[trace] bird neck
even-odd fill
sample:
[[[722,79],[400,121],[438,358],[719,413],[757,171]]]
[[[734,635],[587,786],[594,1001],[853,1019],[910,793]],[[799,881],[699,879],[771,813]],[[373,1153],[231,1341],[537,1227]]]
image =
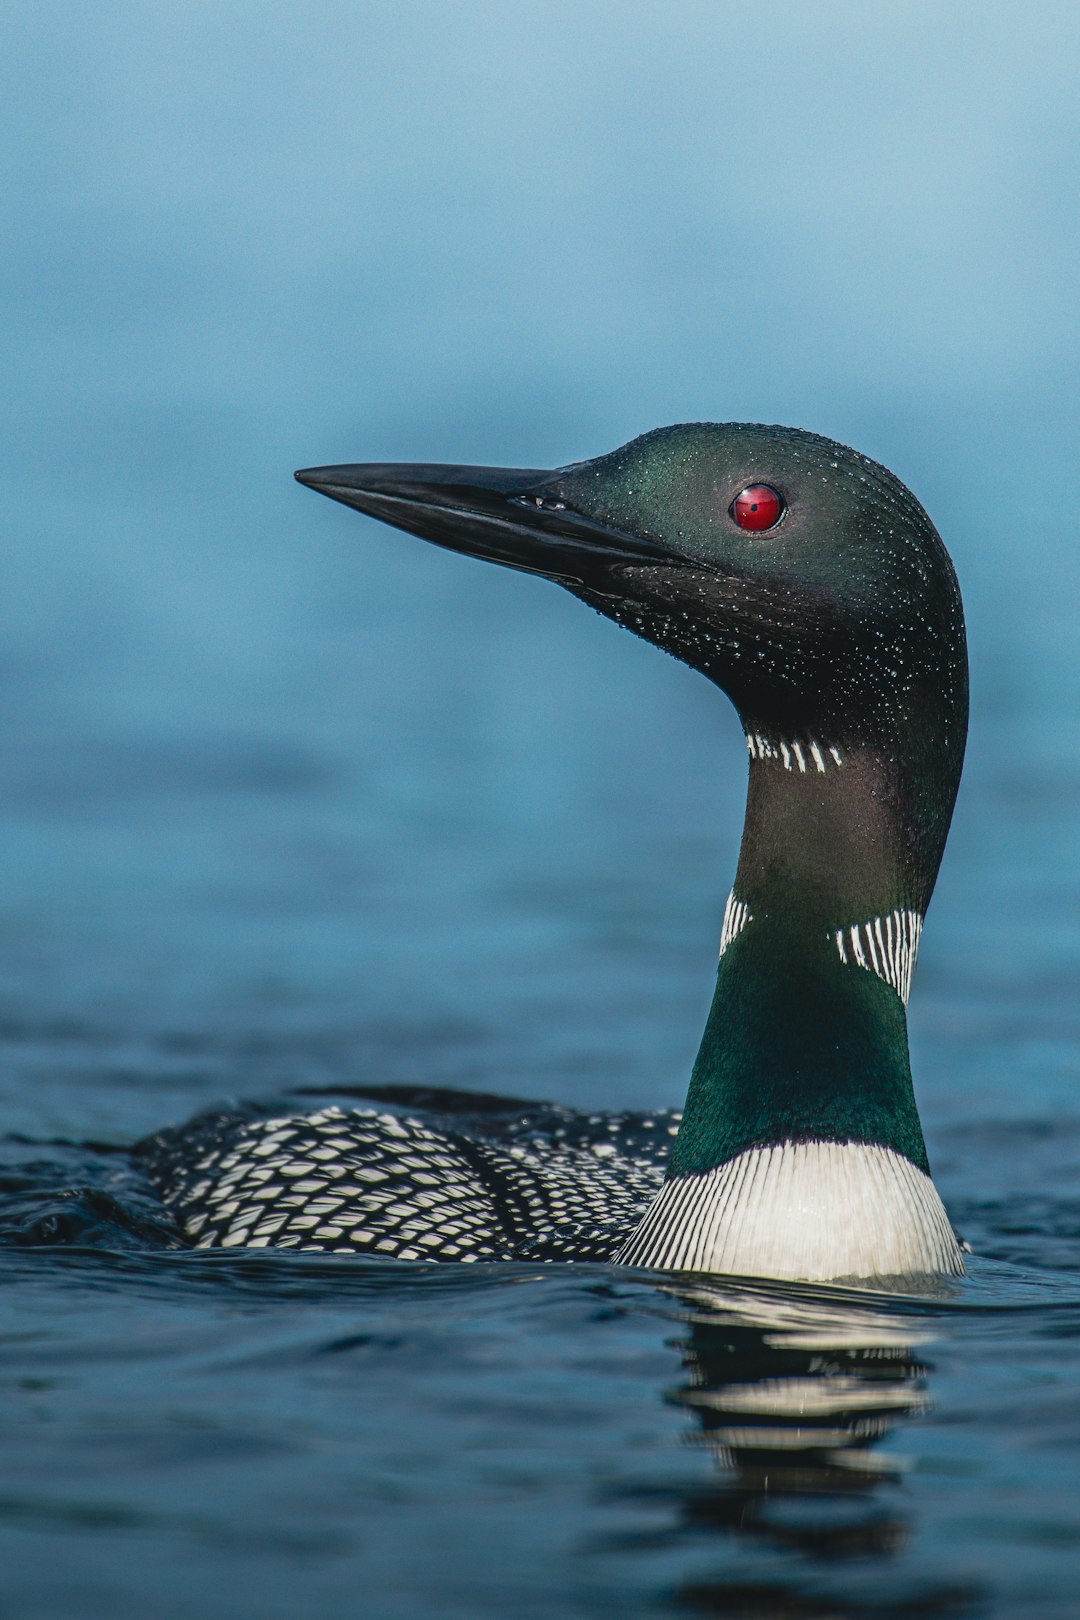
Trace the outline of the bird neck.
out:
[[[911,1081],[905,1010],[925,911],[937,873],[959,774],[950,782],[940,770],[923,780],[918,753],[896,745],[774,735],[751,724],[747,729],[750,770],[746,818],[736,879],[725,917],[716,988],[668,1171],[672,1177],[711,1169],[750,1149],[783,1143],[854,1142],[889,1148],[923,1171],[929,1169]]]

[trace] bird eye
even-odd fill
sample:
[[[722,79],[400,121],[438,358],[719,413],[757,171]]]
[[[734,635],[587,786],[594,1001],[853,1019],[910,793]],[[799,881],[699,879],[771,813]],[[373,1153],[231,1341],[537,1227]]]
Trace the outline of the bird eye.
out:
[[[740,528],[751,531],[763,531],[771,528],[779,522],[784,510],[782,498],[777,491],[769,485],[756,484],[747,487],[734,499],[729,510],[730,514]]]

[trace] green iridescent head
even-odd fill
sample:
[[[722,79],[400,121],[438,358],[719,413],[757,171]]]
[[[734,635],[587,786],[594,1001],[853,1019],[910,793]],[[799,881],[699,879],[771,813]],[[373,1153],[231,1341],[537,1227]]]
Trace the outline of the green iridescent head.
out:
[[[800,430],[738,424],[695,424],[658,429],[608,455],[564,469],[551,480],[549,494],[603,525],[650,540],[669,554],[669,560],[613,566],[607,592],[588,580],[577,592],[605,613],[708,675],[731,696],[748,726],[782,735],[828,734],[893,741],[913,725],[941,734],[951,730],[962,754],[967,692],[963,617],[958,585],[945,548],[921,505],[891,473],[853,450]],[[739,502],[743,492],[765,491],[764,502]]]

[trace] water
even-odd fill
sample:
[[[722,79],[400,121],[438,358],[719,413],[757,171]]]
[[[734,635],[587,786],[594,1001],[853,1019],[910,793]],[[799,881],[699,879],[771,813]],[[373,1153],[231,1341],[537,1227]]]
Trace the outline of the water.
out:
[[[5,1375],[8,1422],[1,1537],[13,1614],[185,1613],[210,1595],[214,1612],[231,1615],[561,1613],[808,1615],[1068,1614],[1078,1533],[1075,1498],[1077,1298],[1068,1282],[981,1260],[956,1299],[926,1302],[763,1285],[669,1286],[600,1268],[394,1268],[296,1257],[104,1256],[68,1251],[9,1259]]]
[[[4,59],[3,591],[0,595],[0,1310],[5,1426],[0,1511],[6,1613],[22,1617],[373,1615],[1073,1616],[1077,1609],[1080,1425],[1080,1001],[1075,518],[1075,8],[985,6],[978,22],[913,3],[894,19],[851,6],[570,7],[66,7],[8,12]],[[226,1097],[303,1101],[361,1084],[449,1086],[605,1108],[679,1105],[703,1022],[740,822],[746,755],[734,718],[706,684],[548,588],[384,532],[290,484],[293,466],[378,457],[550,464],[607,450],[648,426],[695,417],[790,421],[852,442],[894,468],[925,501],[958,562],[971,629],[974,706],[969,762],[912,1001],[913,1066],[936,1181],[976,1254],[968,1280],[932,1301],[719,1281],[704,1290],[609,1268],[396,1268],[299,1256],[197,1256],[173,1250],[124,1150],[141,1135]]]

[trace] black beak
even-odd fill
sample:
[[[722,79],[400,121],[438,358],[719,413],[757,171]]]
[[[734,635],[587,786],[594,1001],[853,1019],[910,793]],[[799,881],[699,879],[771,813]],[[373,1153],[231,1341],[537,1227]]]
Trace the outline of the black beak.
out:
[[[614,565],[671,563],[676,555],[657,543],[618,530],[574,510],[561,491],[564,472],[441,465],[361,464],[303,469],[294,475],[301,483],[366,514],[452,550],[572,584],[601,586]]]

